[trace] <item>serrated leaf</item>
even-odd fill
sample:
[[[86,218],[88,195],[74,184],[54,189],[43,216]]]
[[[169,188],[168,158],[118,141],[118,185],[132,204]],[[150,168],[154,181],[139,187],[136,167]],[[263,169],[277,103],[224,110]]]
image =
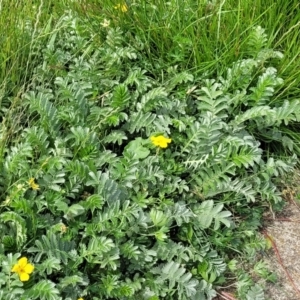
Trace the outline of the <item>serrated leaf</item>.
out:
[[[251,287],[249,291],[247,292],[246,297],[247,300],[265,300],[263,288],[257,284],[255,286]]]
[[[144,145],[148,142],[147,141],[141,138],[136,138],[136,139],[130,142],[125,148],[125,150],[130,152],[134,153],[134,158],[138,159],[142,159],[147,157],[150,154],[150,150],[147,148],[142,145]]]
[[[65,218],[69,220],[75,217],[84,213],[85,211],[84,207],[79,204],[74,204],[70,206],[67,210],[64,216]]]

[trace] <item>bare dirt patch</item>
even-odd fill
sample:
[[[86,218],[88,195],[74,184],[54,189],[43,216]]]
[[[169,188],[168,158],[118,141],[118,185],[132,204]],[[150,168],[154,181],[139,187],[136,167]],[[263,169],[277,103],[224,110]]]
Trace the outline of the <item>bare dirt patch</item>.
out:
[[[300,300],[300,209],[298,204],[293,199],[287,203],[285,208],[281,213],[276,215],[274,219],[270,221],[266,224],[265,231],[272,241],[273,246],[270,255],[266,256],[265,259],[270,267],[271,270],[277,274],[279,280],[274,284],[267,284],[265,295],[268,300]]]

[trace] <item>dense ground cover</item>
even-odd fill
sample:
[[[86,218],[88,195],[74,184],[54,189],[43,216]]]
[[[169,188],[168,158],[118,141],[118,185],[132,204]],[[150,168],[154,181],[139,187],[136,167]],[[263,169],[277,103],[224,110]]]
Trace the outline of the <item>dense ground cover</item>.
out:
[[[298,73],[299,55],[297,30],[300,22],[296,3],[265,1],[254,6],[248,1],[189,1],[133,1],[129,2],[91,1],[42,2],[22,4],[17,1],[1,4],[2,39],[1,62],[1,148],[0,269],[0,299],[212,299],[222,287],[231,285],[240,299],[264,299],[261,283],[265,280],[273,280],[262,261],[255,265],[252,272],[243,267],[253,262],[257,252],[268,248],[267,242],[258,234],[263,210],[283,207],[280,190],[283,178],[292,172],[297,162],[299,137],[296,128],[300,117]]]

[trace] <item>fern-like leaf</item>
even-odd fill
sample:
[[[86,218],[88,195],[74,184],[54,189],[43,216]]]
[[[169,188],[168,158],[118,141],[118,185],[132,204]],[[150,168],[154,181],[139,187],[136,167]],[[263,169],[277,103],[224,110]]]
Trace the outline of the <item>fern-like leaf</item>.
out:
[[[196,205],[193,210],[195,214],[201,228],[204,229],[209,228],[214,220],[214,230],[218,230],[220,227],[220,223],[222,223],[228,227],[230,227],[231,222],[229,217],[231,216],[231,212],[227,211],[223,211],[224,204],[220,203],[219,203],[215,205],[213,200],[205,200],[207,201],[203,201],[200,205]]]
[[[56,136],[59,128],[60,127],[59,122],[57,109],[51,101],[53,97],[53,95],[49,93],[38,93],[30,92],[27,94],[25,94],[25,98],[28,102],[30,106],[30,109],[32,113],[37,113],[39,116],[40,120],[40,124],[43,126],[44,130],[45,130]]]
[[[253,166],[255,162],[256,163],[259,164],[261,159],[262,151],[260,148],[256,147],[251,148],[247,146],[244,146],[232,152],[231,157],[233,163],[239,167],[244,166],[246,169],[250,167],[248,166]]]
[[[263,289],[262,287],[257,284],[250,288],[251,289],[247,292],[246,296],[246,300],[254,300],[252,299],[259,300],[265,300]]]
[[[144,113],[141,111],[140,111],[136,113],[133,113],[130,117],[128,124],[126,127],[131,134],[135,132],[140,132],[142,129],[150,128],[150,130],[148,129],[147,132],[151,132],[151,125],[156,118],[156,114],[150,113],[151,112],[145,113]]]
[[[266,69],[264,73],[260,76],[259,75],[258,81],[256,87],[255,87],[249,89],[253,92],[248,97],[251,104],[251,106],[261,105],[265,105],[269,103],[270,98],[274,95],[275,87],[282,84],[283,80],[282,79],[277,77],[277,70],[271,67]]]
[[[35,241],[35,246],[32,247],[28,249],[28,252],[32,253],[36,253],[35,259],[36,263],[40,261],[43,255],[44,255],[49,258],[54,257],[61,261],[65,264],[67,264],[69,257],[69,252],[74,249],[75,249],[75,242],[64,241],[60,236],[57,236],[51,233],[47,236],[43,235],[40,239]]]
[[[255,57],[256,57],[260,50],[264,48],[266,46],[268,38],[266,32],[265,34],[265,30],[260,26],[255,26],[250,35],[247,43],[248,49],[252,56]]]
[[[59,294],[60,294],[58,289],[56,288],[54,283],[48,280],[41,280],[37,283],[30,289],[26,292],[27,299],[31,299],[48,300],[54,300],[58,299]]]
[[[131,97],[128,90],[126,86],[121,84],[122,85],[118,85],[114,90],[111,101],[111,106],[114,108],[119,108],[120,110],[127,107],[130,99],[131,99]]]

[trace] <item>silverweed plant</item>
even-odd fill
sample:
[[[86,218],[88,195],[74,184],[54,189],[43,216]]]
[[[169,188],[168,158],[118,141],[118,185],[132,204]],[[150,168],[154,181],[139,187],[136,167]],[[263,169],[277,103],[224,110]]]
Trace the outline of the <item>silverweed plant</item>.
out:
[[[198,76],[174,65],[155,73],[144,55],[145,46],[139,36],[133,37],[107,21],[96,36],[89,25],[70,12],[66,12],[55,24],[45,44],[41,43],[41,61],[34,70],[28,86],[20,96],[20,105],[11,107],[10,113],[17,116],[13,125],[14,138],[6,145],[1,159],[0,214],[0,299],[89,300],[115,299],[126,300],[145,300],[172,299],[185,300],[214,299],[219,287],[234,276],[238,296],[242,299],[264,299],[262,287],[254,284],[251,276],[238,268],[234,255],[243,255],[252,261],[257,251],[266,249],[267,244],[257,233],[264,206],[275,207],[283,202],[276,184],[278,179],[292,171],[296,163],[296,156],[281,160],[271,153],[267,155],[261,142],[261,136],[280,141],[287,147],[293,147],[293,140],[278,134],[280,126],[300,119],[299,100],[287,101],[271,106],[275,88],[283,84],[271,62],[282,57],[282,53],[266,47],[266,35],[262,27],[255,27],[247,39],[248,56],[237,60],[222,77],[208,78],[205,74]],[[10,129],[2,121],[0,129],[1,136],[5,136]]]

